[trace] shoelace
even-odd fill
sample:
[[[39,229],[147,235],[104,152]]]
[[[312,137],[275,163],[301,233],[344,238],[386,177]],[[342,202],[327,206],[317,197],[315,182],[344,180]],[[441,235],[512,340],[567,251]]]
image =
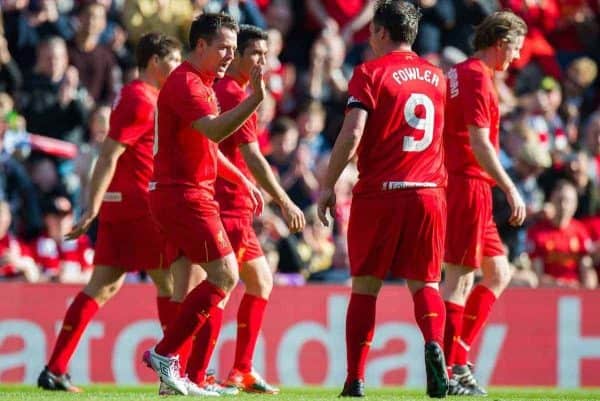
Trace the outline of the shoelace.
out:
[[[169,358],[169,366],[170,376],[179,377],[180,368],[179,359],[178,357],[173,357]]]
[[[470,370],[469,370],[464,373],[456,376],[460,384],[464,386],[468,386],[472,387],[477,386],[477,382]]]

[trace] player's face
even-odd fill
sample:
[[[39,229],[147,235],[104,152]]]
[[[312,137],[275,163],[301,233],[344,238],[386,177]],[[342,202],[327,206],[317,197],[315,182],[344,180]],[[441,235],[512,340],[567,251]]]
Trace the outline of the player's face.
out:
[[[159,83],[162,87],[162,85],[170,73],[181,63],[182,59],[181,53],[179,49],[171,51],[168,55],[161,59],[161,58],[158,59]]]
[[[266,58],[268,50],[267,41],[265,40],[254,40],[244,49],[244,53],[241,55],[240,62],[240,70],[245,77],[249,79],[251,69],[255,66],[264,66],[266,63]]]
[[[202,43],[202,56],[204,59],[205,65],[208,71],[215,74],[217,78],[222,78],[234,58],[237,45],[237,33],[229,28],[221,28],[219,32],[214,37],[210,44],[209,44],[200,39],[199,44]]]
[[[497,64],[494,68],[498,71],[506,71],[511,63],[516,60],[520,59],[520,52],[523,46],[524,38],[523,36],[518,36],[510,41],[501,41],[498,46],[498,51]]]

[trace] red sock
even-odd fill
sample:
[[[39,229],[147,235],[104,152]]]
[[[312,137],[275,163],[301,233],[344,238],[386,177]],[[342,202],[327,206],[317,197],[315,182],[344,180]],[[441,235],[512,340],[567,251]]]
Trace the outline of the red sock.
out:
[[[364,376],[366,360],[374,334],[375,324],[376,302],[376,297],[369,295],[352,293],[348,307],[346,318],[346,337],[347,359],[347,382],[358,379],[364,380]]]
[[[170,324],[162,340],[156,345],[155,350],[159,355],[172,355],[179,354],[179,352],[188,338],[194,336],[210,315],[211,309],[217,305],[226,296],[225,292],[211,283],[207,279],[193,289],[186,297],[180,308],[177,318]]]
[[[180,372],[182,376],[185,375],[187,365],[191,351],[193,342],[193,338],[191,335],[184,343],[179,350],[179,354]],[[172,310],[172,314],[169,316],[169,320],[167,320],[166,324],[167,328],[176,317],[179,312],[179,308],[181,307],[181,302],[170,301]]]
[[[60,375],[66,372],[68,363],[71,358],[86,327],[91,319],[99,309],[99,306],[94,299],[82,292],[79,292],[67,310],[60,333],[57,339],[50,359],[48,365],[49,370],[55,374]]]
[[[474,340],[487,320],[493,305],[496,300],[494,293],[483,285],[477,285],[468,297],[464,310],[464,314],[461,333],[454,350],[454,363],[458,365],[465,365],[467,362],[469,349]]]
[[[213,307],[210,312],[210,317],[197,333],[194,340],[191,348],[192,352],[190,356],[186,371],[188,378],[196,384],[200,384],[204,381],[207,368],[217,342],[222,325],[223,317],[223,310],[217,307]]]
[[[461,332],[463,318],[464,306],[459,305],[448,301],[445,302],[446,312],[446,320],[444,336],[444,347],[446,363],[450,368],[454,363],[454,349],[456,345],[456,342]]]
[[[178,312],[180,304],[170,300],[170,297],[159,297],[155,298],[157,303],[158,316],[163,332],[164,333],[169,325],[175,318]]]
[[[266,299],[255,296],[249,294],[245,294],[239,306],[237,317],[237,327],[236,348],[234,366],[233,368],[245,373],[251,371],[252,367],[252,360],[259,332],[261,328],[265,310],[267,303]]]
[[[438,290],[429,286],[425,286],[413,295],[414,307],[414,313],[416,321],[423,335],[425,342],[429,342],[433,341],[438,343],[442,348],[444,344],[443,338],[445,321],[445,309],[443,300]]]

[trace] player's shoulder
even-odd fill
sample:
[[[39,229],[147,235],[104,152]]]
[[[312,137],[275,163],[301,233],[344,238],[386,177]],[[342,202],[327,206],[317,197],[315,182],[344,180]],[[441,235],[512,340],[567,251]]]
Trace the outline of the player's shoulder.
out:
[[[230,76],[226,75],[221,79],[216,82],[213,86],[214,91],[218,97],[226,96],[232,98],[239,99],[243,98],[245,93],[241,86]]]
[[[588,228],[584,222],[578,219],[573,218],[571,221],[570,225],[573,230],[587,235],[589,232]]]

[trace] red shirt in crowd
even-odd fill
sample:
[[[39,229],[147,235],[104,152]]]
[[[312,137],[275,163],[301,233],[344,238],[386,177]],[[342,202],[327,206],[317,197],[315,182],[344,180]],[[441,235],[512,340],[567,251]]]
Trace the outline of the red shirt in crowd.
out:
[[[57,242],[53,239],[43,234],[35,240],[30,246],[32,256],[34,260],[40,267],[43,274],[49,277],[58,277],[63,271],[68,270],[81,272],[93,268],[93,256],[94,252],[91,246],[91,243],[87,235],[83,235],[74,240],[66,240],[61,242]]]

